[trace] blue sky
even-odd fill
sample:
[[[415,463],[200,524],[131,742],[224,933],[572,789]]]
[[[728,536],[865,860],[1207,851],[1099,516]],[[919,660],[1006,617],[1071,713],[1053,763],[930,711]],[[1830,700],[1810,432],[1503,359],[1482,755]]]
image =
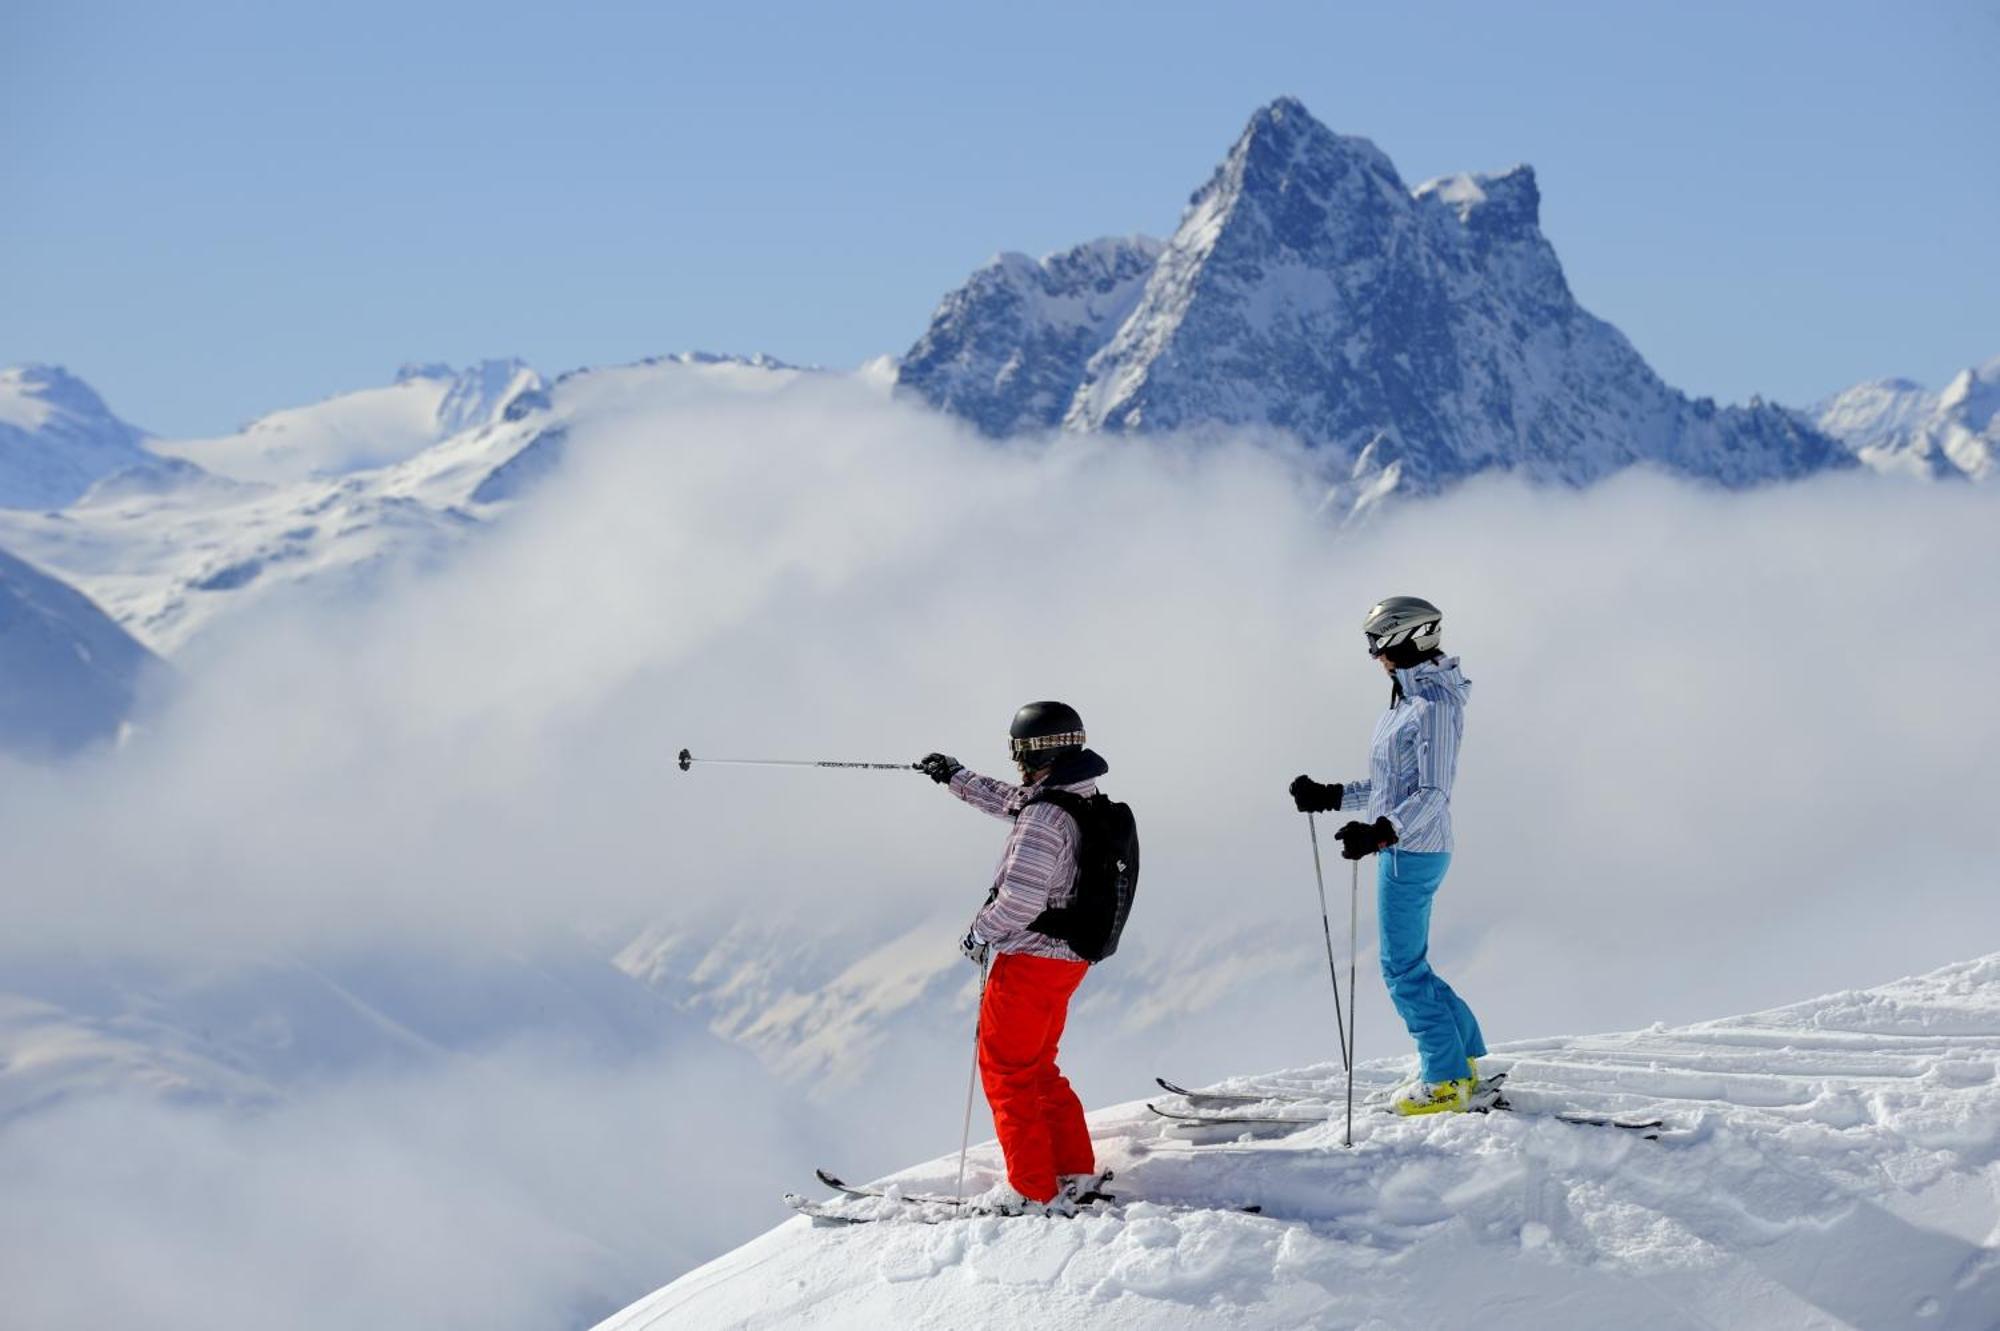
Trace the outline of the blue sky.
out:
[[[1903,373],[1938,386],[1956,367],[2000,353],[1999,3],[1566,5],[1096,4],[446,5],[116,4],[6,0],[0,25],[0,362],[60,361],[95,384],[127,419],[167,435],[222,431],[265,411],[388,380],[399,362],[521,355],[547,372],[693,347],[839,365],[910,345],[942,294],[997,249],[1043,252],[1103,233],[1166,232],[1256,106],[1290,92],[1336,130],[1373,137],[1408,179],[1528,161],[1540,172],[1547,229],[1583,302],[1622,328],[1671,383],[1732,401],[1756,392],[1799,404],[1860,378]]]

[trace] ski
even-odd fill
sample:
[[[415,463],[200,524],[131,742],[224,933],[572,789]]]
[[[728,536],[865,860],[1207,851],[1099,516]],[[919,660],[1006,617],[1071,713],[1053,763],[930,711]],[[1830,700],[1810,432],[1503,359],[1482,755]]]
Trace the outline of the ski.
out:
[[[1153,1114],[1176,1123],[1209,1126],[1259,1125],[1263,1126],[1280,1125],[1296,1129],[1319,1125],[1331,1120],[1325,1117],[1290,1117],[1268,1114],[1230,1113],[1225,1112],[1211,1113],[1172,1110],[1148,1101],[1147,1107]]]
[[[1575,1110],[1523,1109],[1507,1099],[1501,1088],[1509,1074],[1502,1072],[1490,1078],[1481,1079],[1476,1087],[1466,1112],[1484,1113],[1494,1111],[1548,1116],[1570,1124],[1585,1126],[1611,1127],[1640,1134],[1651,1140],[1658,1140],[1660,1132],[1666,1128],[1664,1120],[1656,1118],[1642,1118]],[[1392,1106],[1383,1112],[1394,1113]]]
[[[862,1199],[878,1199],[920,1205],[938,1205],[957,1208],[962,1205],[959,1199],[935,1194],[890,1193],[887,1189],[852,1185],[822,1168],[814,1170],[817,1178],[826,1186],[851,1198]],[[1097,1183],[1076,1199],[1080,1206],[1102,1201],[1114,1200],[1113,1195],[1104,1190],[1104,1185],[1113,1178],[1113,1171],[1107,1169],[1100,1172]],[[787,1194],[788,1201],[798,1194]]]
[[[1503,1072],[1494,1078],[1495,1095],[1487,1105],[1474,1107],[1475,1112],[1498,1110],[1506,1112],[1543,1114],[1567,1123],[1582,1126],[1610,1127],[1639,1134],[1650,1140],[1657,1140],[1667,1126],[1664,1119],[1653,1117],[1639,1117],[1578,1110],[1523,1110],[1497,1092],[1498,1083],[1507,1076]],[[1488,1084],[1482,1081],[1479,1090],[1484,1091]]]
[[[1484,1113],[1495,1111],[1552,1117],[1569,1124],[1612,1128],[1633,1133],[1649,1140],[1660,1140],[1662,1133],[1669,1130],[1663,1118],[1596,1113],[1591,1111],[1523,1109],[1507,1099],[1502,1089],[1508,1073],[1503,1072],[1480,1080],[1465,1112]],[[1147,1108],[1155,1115],[1181,1125],[1212,1127],[1283,1127],[1293,1131],[1333,1121],[1333,1115],[1306,1117],[1276,1113],[1232,1112],[1226,1109],[1203,1113],[1199,1107],[1181,1111],[1149,1102]],[[1394,1115],[1394,1109],[1384,1102],[1378,1107],[1380,1112]],[[1229,1104],[1260,1103],[1255,1100],[1233,1101]]]
[[[1524,1110],[1507,1100],[1504,1096],[1496,1094],[1493,1100],[1483,1107],[1475,1106],[1473,1112],[1496,1110],[1504,1112],[1544,1115],[1572,1125],[1613,1128],[1634,1133],[1648,1140],[1658,1141],[1667,1126],[1663,1119],[1634,1117],[1575,1110]]]
[[[1194,1110],[1182,1111],[1165,1108],[1149,1102],[1147,1108],[1157,1116],[1185,1124],[1235,1126],[1286,1126],[1296,1128],[1332,1121],[1333,1115],[1302,1117],[1280,1114],[1258,1114],[1243,1112],[1202,1113]],[[1504,1072],[1479,1081],[1469,1112],[1483,1112],[1494,1107],[1506,1107],[1500,1096],[1500,1088],[1508,1075]],[[1322,1099],[1312,1099],[1310,1103],[1323,1103]],[[1299,1102],[1307,1102],[1304,1096]]]
[[[922,1201],[880,1195],[864,1199],[875,1203],[870,1211],[843,1210],[839,1199],[816,1201],[791,1192],[784,1197],[788,1207],[825,1225],[854,1225],[880,1223],[942,1224],[957,1219],[1067,1219],[1095,1215],[1123,1215],[1126,1205],[1100,1192],[1093,1201],[1081,1202],[1074,1216],[1027,1213],[1012,1214],[968,1207],[955,1207],[949,1199]],[[1206,1207],[1174,1203],[1150,1203],[1170,1209],[1186,1211],[1213,1210],[1255,1215],[1263,1213],[1260,1205]]]
[[[1321,1103],[1329,1101],[1329,1096],[1279,1090],[1262,1093],[1198,1090],[1187,1088],[1162,1077],[1156,1077],[1155,1081],[1163,1090],[1186,1099],[1193,1106],[1225,1107],[1231,1105],[1310,1102]]]
[[[1559,1111],[1554,1116],[1565,1123],[1589,1126],[1611,1127],[1636,1133],[1650,1140],[1659,1140],[1661,1132],[1665,1131],[1667,1126],[1662,1118],[1629,1118],[1578,1111]],[[1512,1110],[1511,1105],[1501,1107]]]
[[[893,1195],[884,1189],[851,1185],[821,1167],[814,1172],[822,1184],[849,1197],[867,1199],[881,1199],[922,1204],[939,1204],[950,1206],[958,1204],[958,1199],[932,1194],[908,1194],[899,1192]],[[788,1200],[798,1194],[787,1194]]]
[[[859,1197],[873,1204],[867,1211],[844,1210],[840,1199],[817,1201],[795,1194],[786,1194],[785,1201],[792,1209],[823,1223],[849,1225],[896,1221],[930,1224],[939,1224],[958,1219],[992,1218],[997,1219],[1066,1219],[1071,1217],[1060,1214],[1050,1215],[1027,1212],[1015,1213],[998,1212],[971,1204],[958,1205],[950,1198],[905,1198],[880,1194],[865,1196],[848,1193],[849,1200]],[[1077,1215],[1088,1214],[1110,1204],[1105,1194],[1097,1194],[1101,1200],[1078,1203]]]

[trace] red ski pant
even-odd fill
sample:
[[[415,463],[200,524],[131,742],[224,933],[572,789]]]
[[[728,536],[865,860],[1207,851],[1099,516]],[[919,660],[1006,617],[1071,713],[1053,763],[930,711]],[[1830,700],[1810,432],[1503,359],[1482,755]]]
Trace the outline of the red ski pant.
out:
[[[1080,1101],[1054,1062],[1070,999],[1088,969],[1087,963],[1004,952],[994,957],[985,987],[978,1027],[978,1065],[1006,1164],[1009,1184],[1027,1198],[1046,1202],[1056,1195],[1058,1175],[1095,1172],[1095,1158]]]

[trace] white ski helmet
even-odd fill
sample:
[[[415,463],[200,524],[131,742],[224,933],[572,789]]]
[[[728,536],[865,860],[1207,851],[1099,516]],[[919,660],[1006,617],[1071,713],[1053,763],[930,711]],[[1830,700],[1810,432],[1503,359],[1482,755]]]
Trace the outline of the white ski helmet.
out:
[[[1377,603],[1364,618],[1363,628],[1370,656],[1378,658],[1386,654],[1407,655],[1427,653],[1437,648],[1441,641],[1442,612],[1426,599],[1410,596],[1394,596]]]

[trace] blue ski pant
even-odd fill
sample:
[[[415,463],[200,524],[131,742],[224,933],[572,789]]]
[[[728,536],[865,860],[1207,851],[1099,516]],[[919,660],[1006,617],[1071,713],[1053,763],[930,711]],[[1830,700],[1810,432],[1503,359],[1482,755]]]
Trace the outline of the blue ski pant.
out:
[[[1378,854],[1378,910],[1381,967],[1391,999],[1419,1048],[1424,1081],[1434,1082],[1467,1077],[1467,1058],[1484,1056],[1487,1050],[1477,1021],[1469,1007],[1433,969],[1427,954],[1432,901],[1452,858],[1450,853],[1408,852],[1389,847]]]

